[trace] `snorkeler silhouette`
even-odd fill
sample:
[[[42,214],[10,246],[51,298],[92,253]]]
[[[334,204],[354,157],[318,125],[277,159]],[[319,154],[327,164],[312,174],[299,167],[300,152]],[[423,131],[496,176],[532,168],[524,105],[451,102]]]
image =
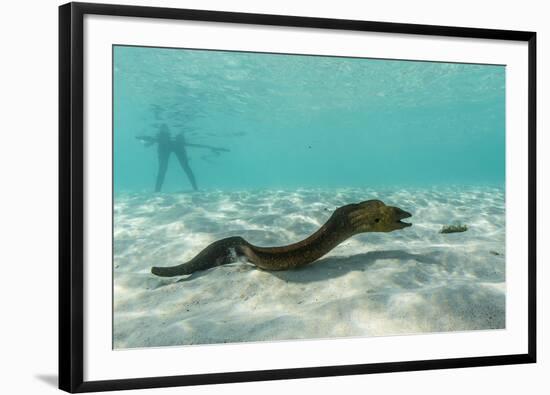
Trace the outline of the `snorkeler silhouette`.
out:
[[[173,152],[176,156],[182,168],[186,174],[194,190],[198,189],[194,174],[189,164],[188,157],[185,146],[203,148],[207,148],[216,153],[223,151],[228,152],[228,149],[204,145],[187,143],[184,136],[183,132],[179,133],[173,139],[170,133],[168,126],[164,123],[160,125],[160,130],[156,136],[136,136],[137,139],[145,143],[146,146],[150,146],[156,143],[158,146],[157,150],[159,163],[155,187],[155,192],[160,192],[164,181],[168,165],[170,154]]]

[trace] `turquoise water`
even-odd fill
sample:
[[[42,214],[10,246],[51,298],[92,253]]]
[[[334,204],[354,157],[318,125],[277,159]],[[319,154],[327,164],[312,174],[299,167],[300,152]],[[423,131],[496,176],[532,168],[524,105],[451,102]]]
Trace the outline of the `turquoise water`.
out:
[[[116,46],[114,50],[114,192],[153,192],[158,164],[156,145],[146,146],[135,137],[142,135],[155,136],[164,123],[172,135],[184,133],[186,143],[226,148],[228,152],[187,146],[189,165],[196,178],[199,190],[233,190],[353,187],[458,185],[503,185],[505,177],[505,66],[290,55]],[[191,191],[191,183],[172,154],[162,191]]]

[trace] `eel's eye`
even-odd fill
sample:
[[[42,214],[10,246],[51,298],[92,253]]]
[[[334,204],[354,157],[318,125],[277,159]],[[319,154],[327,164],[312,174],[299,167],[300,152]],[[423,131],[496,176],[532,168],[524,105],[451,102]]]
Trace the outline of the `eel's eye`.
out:
[[[373,221],[376,223],[377,223],[381,220],[378,218],[377,218]]]

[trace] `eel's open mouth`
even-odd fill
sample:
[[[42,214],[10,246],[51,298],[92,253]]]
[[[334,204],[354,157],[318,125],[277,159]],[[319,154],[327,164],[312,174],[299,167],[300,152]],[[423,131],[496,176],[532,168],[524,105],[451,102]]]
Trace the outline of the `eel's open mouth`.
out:
[[[401,210],[398,215],[398,219],[396,222],[402,226],[404,227],[408,227],[412,226],[412,223],[400,221],[403,219],[408,218],[412,216],[412,214],[403,210]]]

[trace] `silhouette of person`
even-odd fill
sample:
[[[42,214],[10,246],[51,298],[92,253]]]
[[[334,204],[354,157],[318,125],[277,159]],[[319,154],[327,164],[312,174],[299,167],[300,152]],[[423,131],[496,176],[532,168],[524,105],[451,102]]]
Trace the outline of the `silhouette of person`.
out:
[[[172,139],[168,126],[164,123],[160,125],[160,130],[156,136],[136,136],[137,139],[144,142],[146,146],[150,146],[154,144],[158,144],[157,150],[158,156],[158,168],[155,186],[155,192],[160,192],[164,182],[169,160],[170,154],[174,153],[179,162],[181,167],[186,174],[194,190],[198,190],[195,176],[189,164],[188,154],[187,156],[186,146],[210,149],[215,152],[224,151],[230,151],[224,148],[213,147],[205,145],[187,143],[182,131]]]

